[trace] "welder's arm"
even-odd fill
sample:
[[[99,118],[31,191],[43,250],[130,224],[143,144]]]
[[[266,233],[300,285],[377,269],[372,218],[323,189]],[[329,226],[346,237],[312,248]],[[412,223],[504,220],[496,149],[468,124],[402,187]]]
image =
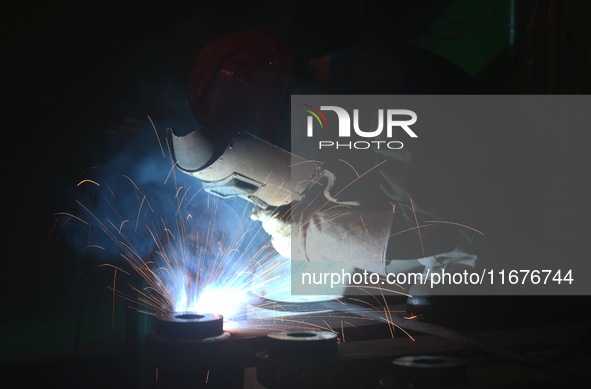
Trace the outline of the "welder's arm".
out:
[[[251,216],[251,219],[260,221],[264,230],[271,236],[271,242],[279,254],[293,260],[302,260],[318,262],[340,262],[344,264],[380,274],[385,274],[386,250],[394,213],[389,211],[383,212],[365,211],[353,206],[337,205],[330,203],[312,207],[310,203],[292,202],[290,206],[282,207],[272,211],[255,208]]]

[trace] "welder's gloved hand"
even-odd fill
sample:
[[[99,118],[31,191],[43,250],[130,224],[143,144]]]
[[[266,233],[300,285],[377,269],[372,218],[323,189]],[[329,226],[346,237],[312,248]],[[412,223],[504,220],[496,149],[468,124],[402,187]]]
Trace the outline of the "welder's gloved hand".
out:
[[[308,202],[294,202],[288,207],[271,211],[256,209],[252,213],[251,218],[262,222],[263,229],[270,235],[273,246],[282,256],[295,260],[305,260],[313,262],[340,262],[348,266],[353,266],[380,274],[385,274],[385,256],[393,213],[388,211],[366,211],[351,205],[344,205],[322,198],[318,201]]]
[[[285,258],[292,259],[292,232],[291,209],[291,205],[287,205],[270,210],[265,210],[258,207],[255,207],[251,214],[251,220],[260,221],[265,232],[271,236],[271,242],[276,251]]]

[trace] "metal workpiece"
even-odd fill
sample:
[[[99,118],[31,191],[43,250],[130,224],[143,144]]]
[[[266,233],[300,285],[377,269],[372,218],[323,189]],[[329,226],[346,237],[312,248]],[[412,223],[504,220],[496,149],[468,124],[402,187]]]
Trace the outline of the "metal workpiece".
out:
[[[392,360],[392,375],[384,378],[380,381],[381,387],[387,388],[460,388],[466,385],[466,375],[467,363],[464,359],[443,355],[410,355],[399,357]]]
[[[339,378],[343,376],[343,362],[337,358],[337,337],[335,333],[329,331],[297,330],[288,330],[271,333],[267,335],[267,348],[257,354],[261,361],[257,369],[257,379],[267,389],[302,388],[343,388]]]
[[[170,312],[157,317],[155,321],[155,330],[159,335],[173,338],[196,339],[205,339],[218,337],[224,335],[223,324],[223,316],[218,314],[208,313],[184,312]]]
[[[327,331],[306,331],[292,330],[290,331],[283,331],[272,333],[267,336],[267,358],[306,358],[310,359],[317,358],[335,358],[337,355],[337,334]]]
[[[224,365],[220,362],[228,352],[221,347],[230,337],[230,333],[223,331],[223,316],[219,314],[191,312],[172,312],[156,317],[154,330],[146,335],[146,350],[147,366],[153,379],[151,386],[161,388],[221,388],[240,387],[242,380],[243,369],[229,364]]]
[[[323,311],[316,315],[310,314],[237,322],[225,322],[222,335],[209,338],[180,336],[184,326],[198,325],[194,321],[208,321],[208,315],[177,312],[172,322],[181,330],[163,336],[162,328],[171,323],[161,316],[156,329],[146,336],[146,357],[150,369],[148,375],[154,383],[153,388],[235,388],[264,389],[307,388],[339,389],[420,388],[471,388],[487,385],[492,376],[499,382],[511,381],[511,377],[496,373],[505,366],[523,367],[522,378],[529,380],[537,379],[528,371],[528,349],[536,355],[541,352],[554,354],[556,346],[580,338],[575,335],[585,330],[586,326],[549,327],[461,332],[457,331],[415,319],[397,317],[393,306],[391,322],[403,325],[407,332],[397,331],[388,338],[372,327],[388,327],[388,323],[378,320],[378,314],[372,315],[362,312],[364,317],[358,320],[349,313],[344,327],[339,327],[345,312],[328,315],[323,310],[331,305],[323,304],[312,304]],[[341,329],[338,333],[327,330],[317,331],[319,327]],[[305,311],[304,306],[294,305],[292,309]],[[518,350],[524,352],[521,358],[516,354]],[[352,308],[341,302],[340,307]]]

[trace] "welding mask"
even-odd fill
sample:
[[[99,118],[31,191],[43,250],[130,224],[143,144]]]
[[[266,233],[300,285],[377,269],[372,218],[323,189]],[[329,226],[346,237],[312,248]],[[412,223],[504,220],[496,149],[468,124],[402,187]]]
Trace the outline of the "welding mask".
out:
[[[172,143],[175,161],[180,170],[197,178],[202,182],[205,190],[220,197],[239,197],[249,200],[262,208],[283,206],[290,203],[301,188],[292,187],[291,182],[305,182],[313,170],[311,164],[298,164],[292,168],[292,154],[272,141],[280,135],[289,138],[289,126],[279,126],[279,116],[289,102],[289,90],[293,69],[290,53],[284,40],[272,31],[262,30],[247,30],[218,37],[205,45],[195,59],[189,79],[189,101],[191,110],[199,128],[183,136],[172,131]]]
[[[298,199],[309,178],[313,173],[316,165],[298,158],[287,151],[247,132],[238,133],[230,139],[225,148],[219,149],[217,144],[209,139],[198,130],[183,136],[172,135],[173,149],[177,167],[182,171],[200,180],[206,192],[224,198],[240,197],[251,202],[262,209],[286,205]],[[302,163],[293,164],[298,160]]]

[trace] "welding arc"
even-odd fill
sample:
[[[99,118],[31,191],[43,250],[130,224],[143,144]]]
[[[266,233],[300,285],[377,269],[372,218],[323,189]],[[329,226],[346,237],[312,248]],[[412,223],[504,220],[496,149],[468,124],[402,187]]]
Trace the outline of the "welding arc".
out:
[[[442,326],[417,320],[410,320],[399,314],[392,312],[386,317],[382,311],[360,309],[359,305],[342,299],[308,303],[281,303],[281,310],[292,312],[309,312],[317,310],[347,311],[352,312],[359,316],[379,322],[388,322],[402,329],[439,337],[476,347],[495,356],[530,366],[543,366],[555,363],[566,357],[577,348],[583,345],[591,336],[591,325],[586,328],[581,335],[559,349],[545,355],[527,355],[487,342],[465,333]]]

